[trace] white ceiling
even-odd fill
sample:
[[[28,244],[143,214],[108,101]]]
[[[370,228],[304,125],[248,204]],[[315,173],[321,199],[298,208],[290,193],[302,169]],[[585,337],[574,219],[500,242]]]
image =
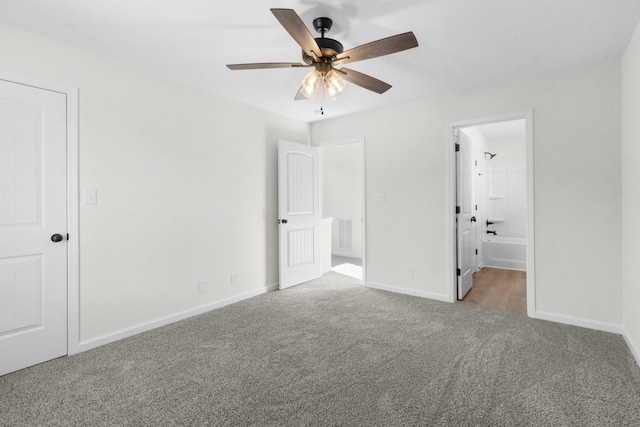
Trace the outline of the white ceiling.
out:
[[[234,1],[186,0],[0,0],[0,21],[142,66],[162,75],[297,119],[310,122],[423,98],[432,97],[584,64],[620,57],[640,19],[640,0],[326,0],[322,1],[302,0],[238,0]],[[301,62],[301,50],[270,12],[269,8],[290,8],[296,10],[315,36],[311,22],[315,17],[328,16],[334,20],[334,29],[326,36],[340,40],[347,50],[368,42],[412,30],[418,39],[420,47],[392,55],[349,64],[349,68],[371,75],[394,86],[386,94],[379,95],[348,83],[340,98],[324,103],[325,116],[318,115],[319,100],[293,101],[307,69],[286,69],[229,71],[224,64],[254,62]]]

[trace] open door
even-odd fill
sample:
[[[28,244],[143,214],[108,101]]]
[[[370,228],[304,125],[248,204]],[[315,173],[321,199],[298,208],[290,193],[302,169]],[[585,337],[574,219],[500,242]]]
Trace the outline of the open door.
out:
[[[473,190],[475,169],[473,148],[469,137],[460,130],[456,130],[456,158],[457,180],[456,190],[457,256],[457,298],[461,301],[473,285],[473,274],[476,270],[475,259],[476,240],[475,225],[476,221]]]
[[[280,140],[278,150],[278,194],[279,250],[279,288],[283,289],[318,278],[321,274],[319,251],[319,222],[320,218],[319,205],[319,172],[318,151],[316,147]]]

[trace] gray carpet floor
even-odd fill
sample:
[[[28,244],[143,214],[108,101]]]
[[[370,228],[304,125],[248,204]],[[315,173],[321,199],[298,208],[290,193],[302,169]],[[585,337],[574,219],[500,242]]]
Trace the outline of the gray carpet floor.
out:
[[[65,357],[0,377],[0,426],[76,425],[81,426],[202,426],[307,426],[334,425],[367,426],[640,426],[640,370],[621,336],[527,318],[519,314],[467,304],[449,304],[354,286],[341,275],[330,273],[320,280],[282,291],[276,291],[70,357]]]

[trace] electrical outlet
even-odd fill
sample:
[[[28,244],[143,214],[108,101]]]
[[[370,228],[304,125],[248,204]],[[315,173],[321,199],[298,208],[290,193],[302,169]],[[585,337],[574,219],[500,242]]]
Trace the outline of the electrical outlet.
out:
[[[238,273],[231,273],[231,284],[237,284],[238,282]]]
[[[208,288],[208,286],[207,281],[203,280],[199,280],[201,281],[198,281],[198,291],[199,293],[203,293],[207,292]]]
[[[413,267],[406,267],[405,269],[405,273],[406,277],[411,278],[413,278],[414,272]]]

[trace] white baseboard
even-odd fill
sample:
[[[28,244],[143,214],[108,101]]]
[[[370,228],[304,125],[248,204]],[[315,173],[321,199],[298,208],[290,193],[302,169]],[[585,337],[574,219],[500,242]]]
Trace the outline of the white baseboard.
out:
[[[365,283],[365,287],[386,291],[407,295],[419,297],[441,301],[446,302],[452,302],[448,299],[448,295],[445,295],[421,291],[389,285],[382,284],[370,282]]]
[[[77,353],[85,351],[148,331],[163,326],[222,307],[262,294],[278,289],[278,283],[260,288],[231,297],[170,315],[124,329],[95,338],[80,342],[77,347]]]
[[[494,268],[506,270],[521,271],[527,272],[526,267],[524,268],[516,268],[508,266],[500,266],[495,264],[493,265],[485,264],[484,263],[482,267],[478,267],[480,268],[478,269],[486,267],[489,268]]]
[[[361,252],[347,251],[336,250],[332,251],[332,256],[338,256],[352,258],[362,259],[362,254]]]
[[[639,367],[640,365],[640,347],[633,342],[629,336],[625,328],[623,326],[623,332],[622,334],[635,359],[638,365]]]
[[[539,319],[576,326],[601,331],[614,333],[622,335],[623,331],[621,325],[612,324],[584,319],[544,312],[536,311],[535,318]]]

